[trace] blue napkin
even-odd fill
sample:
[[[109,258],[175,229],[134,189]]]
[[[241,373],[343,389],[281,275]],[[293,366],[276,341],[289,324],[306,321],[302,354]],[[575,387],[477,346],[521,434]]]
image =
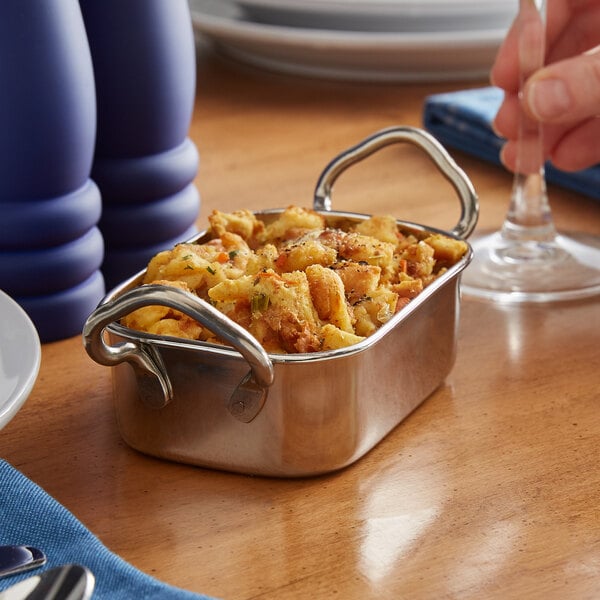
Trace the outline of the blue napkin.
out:
[[[493,163],[500,165],[499,153],[504,141],[493,132],[491,124],[503,98],[503,91],[495,86],[431,95],[424,101],[423,126],[443,144],[460,150]],[[600,200],[600,165],[572,173],[561,171],[548,162],[546,166],[546,181]]]
[[[93,600],[122,600],[136,599],[155,600],[210,600],[207,596],[196,594],[170,586],[151,577],[138,570],[111,552],[67,510],[38,486],[4,461],[0,459],[0,544],[20,544],[38,547],[47,555],[48,561],[43,568],[0,579],[0,591],[20,580],[46,569],[69,563],[76,563],[88,567],[94,574],[96,581]]]

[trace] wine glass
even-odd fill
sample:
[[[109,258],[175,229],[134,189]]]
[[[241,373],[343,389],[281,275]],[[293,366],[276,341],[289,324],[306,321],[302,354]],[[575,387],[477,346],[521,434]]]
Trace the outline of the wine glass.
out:
[[[462,276],[462,289],[464,294],[497,301],[516,302],[545,302],[583,298],[600,293],[600,237],[582,234],[562,235],[555,230],[546,189],[541,126],[527,117],[521,108],[519,120],[516,167],[510,204],[504,223],[499,231],[476,235],[472,240],[474,259]],[[546,0],[520,0],[517,22],[520,27],[518,52],[519,56],[520,97],[527,77],[544,64],[545,40]]]

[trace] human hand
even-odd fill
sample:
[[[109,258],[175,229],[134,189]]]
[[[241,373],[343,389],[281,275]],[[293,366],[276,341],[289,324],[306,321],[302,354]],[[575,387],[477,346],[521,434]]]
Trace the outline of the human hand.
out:
[[[600,44],[600,0],[548,0],[546,30],[546,66],[533,73],[525,83],[521,100],[523,109],[529,118],[544,124],[544,154],[557,167],[567,172],[585,168],[600,162]],[[501,154],[501,161],[511,170],[515,171],[519,107],[519,93],[518,44],[519,26],[517,17],[500,48],[491,72],[492,83],[506,92],[494,122],[494,129],[507,140]]]

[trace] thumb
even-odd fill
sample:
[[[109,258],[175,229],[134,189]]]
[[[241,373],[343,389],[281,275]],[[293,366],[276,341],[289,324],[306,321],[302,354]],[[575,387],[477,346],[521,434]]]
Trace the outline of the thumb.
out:
[[[574,123],[600,114],[600,47],[596,47],[593,51],[565,60],[550,65],[541,69],[531,76],[524,86],[524,107],[531,117],[541,122],[561,124]]]

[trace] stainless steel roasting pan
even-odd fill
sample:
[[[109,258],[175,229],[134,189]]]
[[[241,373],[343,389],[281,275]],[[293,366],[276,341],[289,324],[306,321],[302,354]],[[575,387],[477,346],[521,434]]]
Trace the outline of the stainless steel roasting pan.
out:
[[[128,444],[143,453],[179,462],[248,474],[285,477],[310,476],[338,470],[358,460],[391,431],[443,382],[454,364],[459,313],[459,276],[471,259],[471,248],[466,255],[371,336],[347,348],[307,354],[268,354],[248,332],[196,296],[177,289],[156,285],[140,287],[144,270],[110,292],[86,322],[83,333],[85,349],[94,361],[112,367],[115,409],[121,435]],[[408,142],[424,150],[453,186],[461,202],[460,220],[450,232],[398,220],[401,229],[439,233],[465,240],[474,229],[478,214],[478,200],[469,179],[436,140],[423,130],[407,127],[393,127],[378,132],[338,156],[326,167],[317,183],[313,208],[332,220],[364,220],[370,216],[330,210],[332,184],[345,169],[391,143]],[[150,335],[121,326],[118,319],[138,308],[161,303],[190,315],[233,347]],[[258,211],[255,215],[266,220],[283,210]],[[204,242],[206,231],[191,241]]]

